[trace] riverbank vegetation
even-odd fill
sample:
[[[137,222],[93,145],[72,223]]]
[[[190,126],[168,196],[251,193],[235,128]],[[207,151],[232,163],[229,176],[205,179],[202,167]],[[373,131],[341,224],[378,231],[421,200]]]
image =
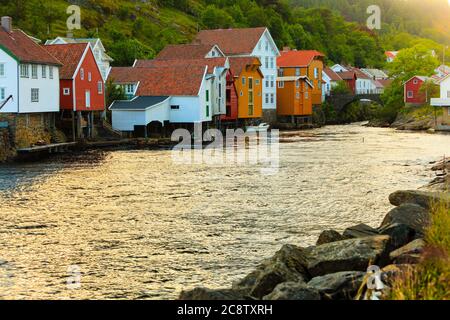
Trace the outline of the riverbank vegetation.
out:
[[[425,240],[427,244],[422,261],[413,271],[408,272],[394,282],[390,296],[390,299],[399,300],[450,300],[450,206],[445,201],[434,205],[432,209],[431,223],[426,232]]]

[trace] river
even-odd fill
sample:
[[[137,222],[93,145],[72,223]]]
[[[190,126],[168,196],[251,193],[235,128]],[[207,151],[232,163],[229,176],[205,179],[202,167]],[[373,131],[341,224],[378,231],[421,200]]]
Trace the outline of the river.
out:
[[[400,189],[415,189],[430,181],[434,174],[428,170],[430,163],[450,154],[450,135],[403,132],[377,128],[368,128],[355,124],[344,126],[334,126],[283,135],[279,150],[279,171],[271,175],[263,174],[259,165],[176,164],[169,150],[127,150],[89,153],[73,157],[54,158],[38,163],[0,165],[0,299],[161,299],[176,298],[181,290],[197,286],[224,287],[248,273],[264,258],[272,256],[283,244],[290,243],[304,246],[313,245],[321,231],[329,229],[341,230],[363,222],[376,228],[391,207],[387,199],[390,192]]]

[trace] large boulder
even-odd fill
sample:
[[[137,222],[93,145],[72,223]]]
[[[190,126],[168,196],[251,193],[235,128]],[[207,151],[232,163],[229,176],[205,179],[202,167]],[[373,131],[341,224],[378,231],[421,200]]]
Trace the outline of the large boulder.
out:
[[[320,235],[317,241],[316,245],[320,245],[328,243],[330,243],[338,241],[345,240],[346,238],[338,232],[334,230],[324,230]]]
[[[385,217],[382,223],[381,228],[391,224],[397,223],[406,225],[415,231],[418,236],[422,236],[425,230],[429,223],[430,219],[430,214],[428,210],[419,205],[415,204],[407,203],[408,204],[403,204],[391,210]]]
[[[233,289],[244,295],[246,295],[260,299],[272,292],[278,284],[285,282],[306,282],[309,278],[307,271],[305,267],[307,263],[304,249],[293,245],[285,245],[273,257],[264,261],[258,266],[256,270],[240,281],[233,284]]]
[[[422,239],[416,239],[410,243],[390,253],[390,259],[396,264],[416,264],[420,262],[423,251],[426,245],[425,241]]]
[[[375,229],[365,224],[361,224],[348,228],[344,231],[343,235],[346,239],[357,238],[379,235],[379,232]]]
[[[372,264],[379,264],[383,263],[387,255],[386,249],[389,241],[389,236],[383,236],[379,235],[370,237],[358,238],[340,241],[309,248],[305,250],[307,254],[308,258],[307,268],[309,273],[312,277],[322,276],[322,275],[344,271],[366,271],[368,266]]]
[[[196,300],[216,301],[219,300],[245,300],[244,296],[237,292],[231,289],[220,289],[214,290],[206,288],[200,288],[200,287],[192,290],[186,291],[182,291],[179,297],[179,300],[191,301]]]
[[[340,272],[317,277],[313,278],[307,285],[318,290],[320,292],[322,299],[327,300],[346,300],[353,299],[361,286],[364,280],[365,272],[355,271],[343,271],[345,272]]]
[[[271,293],[263,297],[263,300],[320,300],[321,296],[318,290],[314,288],[308,286],[302,282],[286,282],[278,285],[276,287]]]
[[[389,202],[395,206],[400,206],[404,204],[415,204],[427,209],[428,209],[434,204],[443,201],[450,203],[450,194],[446,193],[435,192],[431,192],[415,190],[409,190],[405,191],[399,191],[392,193],[389,197]]]
[[[407,225],[398,223],[392,223],[394,224],[389,224],[379,228],[379,233],[383,235],[387,235],[390,237],[389,248],[390,251],[397,249],[405,245],[415,239],[416,231]]]

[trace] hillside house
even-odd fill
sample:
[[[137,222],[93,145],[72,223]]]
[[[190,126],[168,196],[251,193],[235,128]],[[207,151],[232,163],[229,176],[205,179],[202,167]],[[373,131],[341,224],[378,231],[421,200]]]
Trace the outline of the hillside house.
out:
[[[324,101],[326,97],[331,95],[332,90],[337,86],[339,82],[344,80],[339,76],[339,75],[330,68],[329,67],[325,67],[322,73],[322,100]]]
[[[431,98],[431,105],[436,107],[440,107],[443,109],[443,113],[441,129],[450,130],[450,74],[445,77],[441,79],[439,83],[440,89],[440,98]]]
[[[422,92],[421,88],[424,83],[428,81],[432,81],[431,77],[421,76],[415,76],[410,79],[404,83],[404,101],[406,105],[413,106],[418,106],[423,105],[428,102],[429,102],[430,98],[426,92]]]

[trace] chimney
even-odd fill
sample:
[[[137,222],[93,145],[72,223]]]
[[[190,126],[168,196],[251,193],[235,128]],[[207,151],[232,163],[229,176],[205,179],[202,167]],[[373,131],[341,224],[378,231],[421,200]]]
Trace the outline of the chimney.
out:
[[[9,33],[12,31],[12,18],[8,16],[5,16],[1,17],[1,25],[4,30]]]

